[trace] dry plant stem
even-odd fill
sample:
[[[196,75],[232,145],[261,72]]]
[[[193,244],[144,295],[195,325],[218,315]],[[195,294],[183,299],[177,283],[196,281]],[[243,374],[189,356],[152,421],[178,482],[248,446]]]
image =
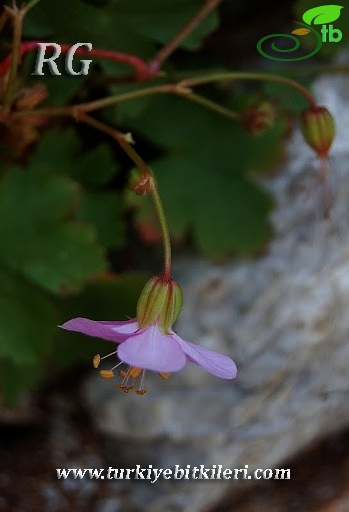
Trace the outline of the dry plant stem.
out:
[[[162,65],[168,58],[178,47],[181,43],[203,20],[211,12],[220,4],[222,0],[207,0],[202,7],[186,25],[163,47],[154,57],[149,64],[149,69],[154,72],[159,70]]]
[[[23,19],[26,12],[25,8],[20,10],[19,10],[14,2],[12,9],[7,8],[8,11],[13,18],[14,28],[13,32],[12,53],[12,58],[8,82],[7,85],[4,97],[3,108],[5,113],[9,112],[11,106],[13,94],[14,92],[20,55],[20,46],[21,42],[22,32]]]
[[[166,219],[162,202],[158,190],[154,176],[148,166],[133,148],[129,142],[133,140],[130,134],[124,134],[82,112],[79,112],[74,116],[77,121],[81,121],[105,133],[118,142],[118,143],[136,165],[142,176],[151,178],[153,185],[151,192],[161,228],[163,241],[164,253],[164,268],[163,275],[164,279],[170,279],[171,273],[171,244],[168,225]]]

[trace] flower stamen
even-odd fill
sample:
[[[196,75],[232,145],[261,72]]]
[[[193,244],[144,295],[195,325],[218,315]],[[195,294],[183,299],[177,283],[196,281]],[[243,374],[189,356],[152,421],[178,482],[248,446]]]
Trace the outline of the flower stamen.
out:
[[[145,376],[145,369],[130,366],[125,370],[119,370],[119,376],[123,378],[122,383],[114,386],[116,389],[120,389],[127,393],[134,390],[138,394],[142,395],[146,393],[146,389],[144,388]],[[140,384],[140,386],[137,390],[135,383],[134,385],[135,379],[142,373]],[[132,379],[132,385],[128,386],[129,379]]]
[[[111,370],[102,370],[99,372],[101,377],[105,379],[109,379],[114,377],[115,375],[113,371]]]
[[[144,395],[147,391],[145,387],[145,374],[146,370],[144,369],[143,368],[142,373],[141,380],[139,389],[137,389],[135,390],[136,394],[140,395]]]
[[[117,352],[118,351],[113,351],[113,352],[106,355],[102,357],[101,358],[100,354],[96,354],[93,358],[93,364],[94,368],[98,368],[100,364],[101,360],[105,359],[106,358],[116,354]]]
[[[163,372],[158,372],[161,377],[166,380],[167,379],[171,376],[171,373]]]
[[[114,377],[115,376],[114,371],[122,362],[119,362],[113,367],[109,370],[100,370],[100,376],[105,379],[110,379]],[[116,351],[113,352],[102,357],[101,358],[100,354],[96,354],[93,358],[93,364],[94,368],[98,368],[102,359],[104,359],[112,355],[116,355]]]

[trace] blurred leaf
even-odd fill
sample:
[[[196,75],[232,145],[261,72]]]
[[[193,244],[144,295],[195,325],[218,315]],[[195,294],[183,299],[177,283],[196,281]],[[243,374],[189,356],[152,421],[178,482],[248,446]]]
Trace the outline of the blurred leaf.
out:
[[[78,190],[75,184],[63,176],[56,175],[39,168],[16,169],[4,176],[0,183],[0,235],[1,241],[0,260],[10,268],[19,272],[49,290],[55,292],[79,289],[87,279],[104,270],[106,265],[101,247],[97,245],[95,232],[91,227],[70,219],[70,215],[77,205]]]
[[[34,167],[38,167],[48,172],[57,172],[63,174],[67,174],[75,179],[75,160],[78,159],[80,147],[79,141],[73,128],[67,128],[65,129],[53,129],[43,134],[31,158],[31,165]]]
[[[87,191],[81,199],[79,210],[77,214],[80,219],[88,223],[94,224],[98,234],[98,238],[102,245],[110,249],[120,248],[124,242],[124,223],[122,222],[123,206],[118,195],[114,192],[106,191]]]
[[[233,251],[245,252],[257,249],[265,242],[270,234],[267,217],[272,205],[271,198],[252,181],[249,175],[259,173],[271,167],[280,156],[282,147],[280,141],[285,126],[278,124],[258,137],[253,137],[238,124],[180,98],[157,97],[153,98],[143,116],[135,121],[130,117],[129,122],[135,129],[154,143],[160,145],[165,155],[152,162],[152,167],[156,174],[172,234],[181,237],[190,230],[193,232],[198,248],[214,256],[221,256]],[[144,231],[144,221],[148,216],[145,202],[137,213],[137,222],[141,221]],[[156,112],[157,116],[152,116],[150,112]]]
[[[135,317],[138,298],[143,287],[148,277],[141,273],[131,272],[117,277],[111,274],[101,277],[93,283],[89,283],[79,295],[67,297],[58,301],[58,305],[61,311],[62,319],[61,323],[76,317],[84,317],[96,320],[123,320]],[[77,361],[91,361],[94,354],[98,352],[107,353],[115,349],[115,344],[110,343],[80,334],[57,329],[55,349],[53,359],[56,365],[63,367],[69,366]]]
[[[308,103],[304,96],[294,89],[290,87],[285,87],[285,85],[275,82],[267,82],[263,85],[263,89],[268,97],[273,99],[277,106],[280,111],[292,112],[294,114],[299,114],[308,107]],[[304,87],[309,87],[310,83],[306,83],[304,80],[301,82]],[[279,72],[280,76],[283,75]]]
[[[156,44],[167,42],[172,37],[186,24],[202,5],[202,0],[146,0],[120,0],[104,7],[97,8],[78,0],[47,0],[38,4],[26,17],[24,30],[26,37],[38,37],[38,28],[46,30],[46,37],[52,37],[55,42],[62,43],[91,42],[96,47],[136,53],[140,56],[148,58],[156,51]],[[197,48],[204,37],[217,26],[218,20],[217,15],[213,13],[205,19],[195,31],[182,43],[181,47],[193,50]]]
[[[31,160],[32,165],[46,170],[68,175],[76,181],[86,185],[97,185],[107,183],[118,171],[118,165],[107,145],[102,144],[82,153],[79,141],[74,128],[67,128],[63,130],[54,129],[47,132],[41,139]]]
[[[26,56],[24,60],[24,73],[28,78],[28,85],[38,83],[37,81],[44,82],[48,90],[48,96],[50,103],[56,106],[62,105],[74,96],[87,78],[85,75],[69,75],[65,69],[65,61],[66,55],[62,54],[55,60],[56,63],[61,75],[52,75],[49,67],[47,63],[43,64],[42,70],[44,74],[43,76],[30,76],[34,72],[37,55],[37,52],[32,52],[31,54]],[[86,57],[75,56],[73,60],[73,69],[78,71],[81,66],[79,59],[88,58]],[[45,40],[47,36],[41,36],[37,33],[36,37]],[[46,56],[49,56],[49,50],[47,50]]]
[[[111,179],[118,171],[118,167],[117,163],[113,157],[111,151],[107,145],[101,145],[87,152],[82,156],[74,167],[74,171],[71,175],[73,178],[86,185],[95,185],[104,184],[111,180]]]
[[[48,297],[34,286],[18,276],[9,273],[2,267],[0,273],[0,359],[6,358],[19,365],[36,363],[42,357],[49,352],[58,317],[57,312]]]

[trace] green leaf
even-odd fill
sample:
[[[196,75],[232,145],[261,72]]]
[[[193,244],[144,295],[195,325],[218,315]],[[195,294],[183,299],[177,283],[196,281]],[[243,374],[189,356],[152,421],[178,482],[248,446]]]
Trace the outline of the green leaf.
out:
[[[341,9],[344,7],[337,5],[329,4],[331,5],[323,5],[309,9],[304,13],[302,17],[304,22],[310,25],[313,23],[317,25],[327,24],[335,21],[339,18]]]
[[[135,129],[155,144],[159,144],[164,155],[150,164],[155,172],[171,231],[175,238],[183,238],[190,230],[199,249],[213,256],[223,256],[230,252],[244,252],[253,251],[265,243],[271,233],[267,218],[273,202],[269,195],[257,186],[250,177],[251,173],[259,173],[273,165],[281,153],[281,137],[284,128],[279,124],[258,137],[253,137],[238,124],[181,98],[154,97],[142,117],[134,121],[131,116],[128,121],[134,124]],[[145,233],[144,220],[150,220],[148,206],[145,202],[137,212],[136,221],[142,224],[142,232]],[[156,111],[156,117],[150,114]]]
[[[57,304],[61,312],[61,323],[76,317],[84,317],[96,320],[124,320],[135,317],[138,298],[143,287],[149,276],[131,271],[120,276],[106,275],[93,282],[88,284],[80,294],[60,299]],[[95,353],[106,354],[114,349],[115,345],[80,334],[57,329],[55,347],[53,355],[53,360],[56,366],[63,367],[71,366],[76,361],[83,361],[90,362]]]
[[[62,75],[52,75],[48,64],[44,63],[42,69],[44,76],[31,76],[34,70],[37,56],[37,52],[33,52],[31,55],[27,55],[24,60],[24,73],[28,78],[28,86],[33,85],[39,81],[44,82],[48,90],[48,97],[51,104],[55,104],[55,106],[63,105],[77,93],[82,84],[86,81],[87,77],[83,75],[70,76],[65,69],[65,60],[66,56],[62,54],[55,61],[59,70]],[[88,58],[77,56],[73,60],[73,69],[79,70],[81,66],[79,59]],[[36,37],[42,40],[47,39],[47,35],[38,33]],[[47,57],[49,54],[47,51]]]
[[[41,139],[32,158],[32,166],[39,167],[48,171],[66,174],[74,180],[86,185],[95,185],[104,184],[111,180],[115,174],[119,171],[119,167],[112,154],[110,149],[106,144],[102,144],[82,153],[81,146],[74,129],[68,128],[64,130],[54,129],[47,132]]]
[[[54,332],[58,317],[57,312],[48,297],[34,286],[18,276],[1,267],[0,272],[0,359],[7,359],[18,365],[31,364],[35,363],[50,351]]]
[[[97,245],[95,232],[91,227],[75,221],[69,217],[78,204],[78,190],[76,185],[68,179],[47,171],[44,164],[42,168],[16,169],[4,176],[0,183],[0,238],[2,242],[0,252],[0,260],[9,267],[51,291],[57,293],[61,291],[77,290],[84,284],[85,280],[104,270],[106,265],[101,247]]]
[[[114,249],[119,248],[124,244],[124,223],[122,219],[123,209],[120,199],[116,192],[104,191],[87,191],[81,199],[80,206],[77,217],[86,222],[94,225],[97,231],[99,240],[105,247]]]
[[[38,37],[38,29],[45,29],[46,38],[51,37],[54,42],[62,43],[91,42],[96,47],[135,53],[145,58],[150,58],[156,50],[156,45],[165,43],[181,29],[202,6],[202,0],[146,0],[121,0],[114,2],[107,6],[98,8],[77,0],[47,0],[41,2],[33,9],[29,13],[25,20],[24,32],[27,37]],[[181,45],[182,48],[195,49],[200,45],[202,38],[217,26],[218,18],[216,14],[212,12],[188,37]]]

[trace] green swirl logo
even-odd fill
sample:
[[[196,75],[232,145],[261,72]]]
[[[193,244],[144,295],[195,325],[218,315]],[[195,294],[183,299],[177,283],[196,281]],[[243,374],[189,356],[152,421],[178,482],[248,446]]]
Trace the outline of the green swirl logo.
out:
[[[260,54],[265,57],[272,60],[285,62],[298,61],[310,58],[314,55],[321,49],[323,42],[337,42],[341,40],[342,34],[339,29],[334,29],[332,24],[327,27],[326,25],[338,19],[343,6],[332,5],[318,6],[308,10],[303,14],[302,18],[305,23],[295,22],[303,28],[298,28],[292,31],[292,34],[271,34],[260,39],[257,44],[257,49]],[[310,33],[314,35],[316,44],[314,50],[302,56],[293,57],[284,55],[279,57],[266,52],[264,48],[267,46],[266,42],[274,38],[274,42],[267,48],[275,53],[289,54],[298,50],[301,44],[300,39],[296,36],[304,36]],[[293,43],[291,47],[285,49],[277,46],[275,39],[286,38]],[[322,25],[321,31],[316,30],[311,24],[318,25]]]
[[[300,45],[300,41],[295,35],[287,34],[272,34],[264,37],[259,40],[257,44],[257,49],[260,54],[265,57],[272,60],[288,62],[293,61],[298,61],[306,59],[311,57],[317,53],[320,49],[322,45],[322,41],[321,34],[311,26],[298,22],[298,24],[304,27],[313,33],[316,37],[317,42],[316,47],[312,52],[307,54],[303,56],[293,57],[278,57],[269,55],[263,50],[262,46],[264,42],[273,38],[278,38],[282,37],[291,40],[295,44],[290,48],[284,49],[278,48],[274,41],[271,45],[271,49],[275,52],[284,53],[288,53],[293,52],[299,49]]]

